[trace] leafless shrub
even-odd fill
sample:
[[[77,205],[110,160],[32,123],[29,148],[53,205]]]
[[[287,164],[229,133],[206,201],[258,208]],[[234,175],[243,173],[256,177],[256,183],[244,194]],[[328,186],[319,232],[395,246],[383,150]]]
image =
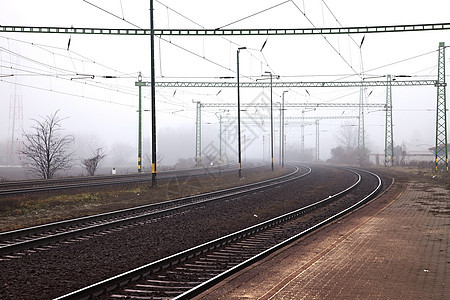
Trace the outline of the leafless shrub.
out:
[[[93,151],[93,156],[89,158],[85,159],[82,159],[81,161],[83,168],[87,171],[88,175],[93,176],[94,176],[100,162],[106,155],[104,150],[102,148],[98,148],[95,154]]]

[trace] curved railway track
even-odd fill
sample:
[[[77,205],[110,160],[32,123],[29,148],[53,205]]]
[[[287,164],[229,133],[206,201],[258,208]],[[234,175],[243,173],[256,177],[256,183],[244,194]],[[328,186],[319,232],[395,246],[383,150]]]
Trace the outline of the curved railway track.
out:
[[[299,168],[294,167],[292,172],[276,178],[246,185],[236,187],[168,201],[96,215],[47,224],[18,230],[0,233],[0,256],[9,255],[21,251],[36,248],[66,240],[82,237],[148,220],[170,216],[199,205],[204,205],[205,202],[212,201],[223,200],[240,195],[246,194],[265,189],[308,175],[312,170],[306,166],[302,168],[306,172],[301,172]]]
[[[189,299],[214,285],[233,273],[257,261],[291,242],[336,219],[362,205],[371,199],[380,191],[382,184],[380,177],[368,171],[346,169],[359,177],[354,184],[317,202],[283,215],[181,252],[140,267],[62,296],[56,299],[89,299],[103,295],[104,298],[145,299]]]
[[[110,175],[62,178],[29,180],[10,181],[0,182],[0,196],[18,195],[28,193],[43,192],[68,189],[92,187],[110,185],[136,183],[150,181],[152,180],[152,173],[135,173],[137,174],[117,175]],[[193,169],[189,169],[174,171],[166,171],[158,173],[158,180],[165,180],[169,179],[201,176],[207,174],[211,174],[231,172],[236,171],[233,169],[218,167],[212,167],[214,168]],[[253,166],[248,166],[247,170],[258,167],[258,165]]]

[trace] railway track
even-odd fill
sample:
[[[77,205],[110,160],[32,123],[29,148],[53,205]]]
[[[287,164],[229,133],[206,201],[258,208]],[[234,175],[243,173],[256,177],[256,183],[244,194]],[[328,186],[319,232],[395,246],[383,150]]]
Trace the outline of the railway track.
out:
[[[121,299],[189,299],[205,290],[234,273],[259,260],[295,240],[336,219],[369,201],[380,191],[382,184],[380,177],[373,173],[361,170],[347,170],[357,175],[358,179],[354,184],[337,193],[312,204],[283,215],[228,235],[159,260],[62,296],[56,299],[89,299],[100,296],[104,298]],[[320,218],[312,222],[311,214],[320,211]]]
[[[62,178],[30,180],[8,181],[0,182],[0,196],[19,195],[29,193],[81,188],[109,185],[135,183],[150,181],[152,180],[152,173],[134,173],[136,174],[118,175],[110,175]],[[201,176],[207,174],[211,174],[231,172],[236,170],[222,167],[211,167],[213,168],[193,169],[189,169],[174,171],[165,171],[158,173],[158,180],[165,180],[169,179]],[[258,167],[260,165],[256,165],[247,167],[247,170]]]
[[[292,172],[277,178],[272,179],[250,184],[203,194],[194,196],[186,197],[154,204],[137,207],[91,216],[63,221],[22,229],[0,233],[0,256],[8,256],[21,251],[41,247],[63,241],[83,237],[105,231],[146,221],[152,219],[161,218],[173,215],[210,201],[224,200],[233,197],[262,190],[271,187],[308,175],[312,170],[307,167],[303,167],[304,172],[301,172],[299,168],[294,167]]]

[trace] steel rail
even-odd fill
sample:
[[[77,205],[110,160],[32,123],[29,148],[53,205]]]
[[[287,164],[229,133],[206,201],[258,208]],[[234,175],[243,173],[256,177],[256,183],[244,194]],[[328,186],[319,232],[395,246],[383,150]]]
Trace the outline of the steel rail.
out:
[[[107,180],[110,178],[118,179],[126,177],[130,177],[145,176],[149,174],[141,173],[140,174],[136,173],[137,174],[109,175],[100,175],[80,177],[66,177],[62,178],[40,179],[31,179],[8,181],[4,181],[0,182],[0,190],[4,190],[11,187],[17,186],[21,187],[25,186],[42,185],[51,185],[76,181],[81,181],[79,182],[94,180]]]
[[[380,177],[374,173],[364,170],[359,169],[359,171],[366,172],[376,177],[378,181],[377,187],[368,195],[356,203],[340,212],[295,235],[288,239],[278,244],[243,262],[197,286],[174,298],[178,300],[185,299],[189,299],[196,295],[197,295],[213,286],[233,274],[249,266],[266,257],[272,253],[278,250],[321,227],[341,217],[364,204],[375,196],[380,190],[382,186],[382,181]],[[321,201],[326,201],[330,199],[324,199]]]
[[[56,298],[57,299],[90,299],[99,296],[126,285],[137,281],[149,275],[162,271],[186,261],[217,249],[243,239],[260,232],[291,220],[346,194],[360,184],[361,180],[361,176],[353,170],[347,170],[354,173],[358,176],[358,180],[351,186],[335,194],[317,202],[294,211],[228,235],[167,257],[97,283],[84,288]],[[341,212],[300,233],[281,243],[266,250],[252,258],[248,259],[226,271],[221,273],[178,296],[176,299],[188,299],[215,284],[231,274],[237,271],[280,248],[296,239],[341,216],[352,209],[361,205],[376,194],[381,187],[381,179],[376,175],[372,173],[378,179],[378,185],[371,193],[355,204]]]
[[[47,179],[30,180],[6,182],[0,183],[0,196],[5,195],[11,195],[59,190],[100,186],[107,185],[124,184],[151,181],[151,173],[140,173],[138,174],[114,175],[79,177]],[[205,175],[206,173],[205,169],[201,169],[201,172],[184,174],[187,172],[191,172],[200,169],[183,169],[185,170],[171,171],[163,171],[160,179],[165,180],[175,178],[193,177]],[[207,168],[208,172],[211,174],[232,172],[234,169]],[[246,168],[247,170],[252,169],[258,166]],[[10,187],[14,187],[16,186],[22,186],[19,188],[7,188]]]
[[[8,254],[33,248],[40,247],[60,241],[88,235],[114,228],[136,223],[153,218],[162,217],[173,214],[182,210],[211,201],[225,199],[275,186],[290,180],[305,176],[311,173],[310,167],[307,173],[295,176],[300,171],[296,166],[293,172],[271,179],[245,185],[197,195],[166,201],[159,203],[147,205],[106,213],[63,221],[6,232],[0,233],[0,243],[4,244],[0,249],[0,255]]]
[[[71,189],[78,188],[93,187],[107,185],[123,184],[140,182],[147,181],[146,176],[139,178],[135,178],[115,180],[99,181],[94,182],[90,181],[91,182],[77,183],[69,183],[62,185],[48,185],[44,186],[24,187],[4,190],[0,190],[0,195],[15,195],[29,193],[37,192],[41,192]]]

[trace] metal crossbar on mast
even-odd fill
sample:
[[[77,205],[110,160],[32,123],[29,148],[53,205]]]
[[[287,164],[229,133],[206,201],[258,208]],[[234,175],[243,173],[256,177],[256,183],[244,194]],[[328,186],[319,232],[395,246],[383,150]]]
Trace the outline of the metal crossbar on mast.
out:
[[[377,26],[343,27],[311,28],[270,29],[222,29],[218,28],[214,29],[153,29],[154,35],[161,36],[230,36],[275,35],[313,35],[360,34],[400,32],[450,30],[450,23],[432,23],[430,24],[389,25]],[[151,34],[152,29],[110,28],[63,27],[33,26],[20,26],[9,25],[5,26],[0,26],[0,32],[9,33],[28,33],[61,34],[80,34],[103,35],[124,35],[145,36]]]
[[[342,119],[357,119],[360,117],[358,116],[307,116],[303,117],[299,116],[294,116],[290,117],[285,117],[285,120],[304,120],[302,119],[309,120],[323,120]],[[259,116],[257,117],[241,117],[241,120],[253,120],[251,121],[268,119],[271,117]],[[236,117],[228,117],[226,118],[231,120],[236,119]]]
[[[297,82],[273,82],[272,84],[273,88],[282,88],[308,87],[312,88],[315,87],[319,88],[324,87],[368,87],[387,86],[387,81],[362,81],[328,82],[303,82],[299,81]],[[198,82],[190,81],[184,82],[176,81],[170,82],[155,82],[156,87],[166,88],[179,87],[183,87],[187,88],[193,87],[216,88],[216,87],[225,88],[237,88],[237,82]],[[398,80],[392,82],[392,86],[435,86],[437,82],[436,80]],[[238,87],[247,88],[270,88],[270,82],[256,81],[258,82],[240,82]],[[151,83],[142,81],[139,85],[148,85]]]
[[[294,108],[298,107],[305,108],[352,108],[359,107],[359,103],[285,103],[284,107],[289,107]],[[231,108],[237,107],[237,103],[201,103],[201,107],[226,108],[224,107]],[[270,107],[270,104],[260,103],[241,103],[240,106],[244,108],[254,107],[257,108]],[[365,103],[363,107],[370,108],[384,108],[386,104],[382,103]]]

